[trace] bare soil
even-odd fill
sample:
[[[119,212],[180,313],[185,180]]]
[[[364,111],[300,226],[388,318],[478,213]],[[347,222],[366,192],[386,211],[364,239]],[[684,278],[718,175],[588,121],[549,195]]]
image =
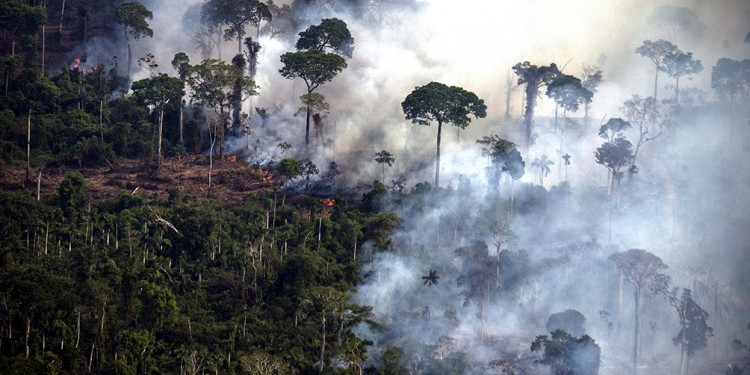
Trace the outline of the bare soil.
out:
[[[90,197],[97,201],[111,199],[124,192],[150,198],[167,198],[169,188],[177,188],[181,196],[192,196],[200,198],[210,198],[233,204],[241,203],[247,194],[273,195],[274,178],[270,173],[248,165],[239,158],[234,163],[227,159],[221,162],[217,156],[214,160],[210,193],[208,186],[209,164],[208,157],[204,155],[189,155],[184,157],[165,159],[160,168],[138,160],[121,162],[108,167],[81,169],[62,167],[42,169],[40,191],[42,198],[54,195],[65,175],[71,171],[79,171],[87,181],[86,189]],[[0,188],[12,191],[26,190],[35,195],[39,169],[33,169],[27,182],[25,167],[0,171]]]

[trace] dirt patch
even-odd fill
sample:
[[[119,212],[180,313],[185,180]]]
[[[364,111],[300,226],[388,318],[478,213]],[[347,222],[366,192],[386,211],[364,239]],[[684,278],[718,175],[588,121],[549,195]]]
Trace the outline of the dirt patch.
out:
[[[169,188],[177,188],[181,196],[194,196],[200,198],[208,197],[208,158],[204,155],[189,155],[179,159],[175,158],[165,160],[160,169],[141,161],[126,161],[117,163],[111,167],[80,169],[61,167],[42,169],[40,192],[43,197],[53,196],[67,172],[76,170],[82,173],[87,182],[86,190],[92,199],[99,201],[113,198],[121,192],[125,192],[149,198],[167,198]],[[273,177],[267,172],[250,166],[239,159],[235,162],[214,160],[210,198],[234,204],[241,203],[246,195],[250,193],[260,195],[273,194]],[[25,168],[7,170],[0,173],[0,188],[11,191],[28,191],[35,194],[39,169],[32,170],[30,178],[27,182]]]

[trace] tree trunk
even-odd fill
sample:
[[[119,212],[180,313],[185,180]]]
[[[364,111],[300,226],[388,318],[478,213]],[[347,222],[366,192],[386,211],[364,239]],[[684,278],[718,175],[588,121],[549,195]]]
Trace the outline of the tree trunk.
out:
[[[46,39],[46,25],[42,25],[42,31],[41,29],[42,37],[42,43],[41,64],[41,72],[44,77],[45,73],[45,59]]]
[[[29,340],[31,325],[31,319],[29,315],[27,313],[26,320],[25,343],[25,358],[28,358],[30,353],[29,346]]]
[[[636,285],[635,302],[635,319],[634,342],[633,365],[633,375],[637,374],[638,368],[638,358],[640,350],[641,314],[640,308],[641,298],[641,289]]]
[[[130,83],[130,78],[132,63],[132,51],[130,41],[128,35],[128,30],[126,26],[125,28],[125,35],[127,47],[128,56],[127,67],[126,78],[127,76],[127,82]]]
[[[658,79],[659,66],[657,63],[656,68],[654,86],[654,100],[658,99],[657,98],[657,95]]]
[[[220,132],[220,163],[224,164],[223,163],[225,154],[225,137],[226,121],[226,117],[224,113],[224,107],[222,104],[220,107],[220,124],[221,128],[219,134]]]
[[[558,124],[558,114],[559,104],[556,104],[555,106],[554,123],[554,130],[555,134],[557,132]]]
[[[221,60],[222,58],[221,42],[222,36],[222,27],[219,27],[217,31],[217,40],[216,44],[217,46],[217,50],[218,60]]]
[[[37,182],[37,186],[36,197],[37,201],[40,201],[40,195],[41,183],[42,173],[42,169],[40,168],[38,173]],[[46,252],[45,253],[46,255]]]
[[[680,351],[680,375],[685,375],[685,365],[684,361],[685,347],[684,336],[683,334],[683,339],[681,340]]]
[[[26,175],[26,179],[28,182],[30,175],[30,152],[31,130],[31,114],[32,110],[33,109],[29,108],[27,119],[27,152]]]
[[[306,124],[305,139],[305,143],[306,151],[309,144],[309,135],[311,111],[309,96],[312,92],[308,89],[308,97],[306,109]]]
[[[99,116],[100,124],[100,139],[103,143],[103,99],[101,99],[100,102],[100,112]]]
[[[62,34],[62,30],[64,18],[65,8],[66,1],[64,0],[62,2],[60,21],[59,28],[59,33]]]
[[[163,107],[159,108],[158,130],[158,134],[157,157],[157,166],[160,167],[162,163],[162,149],[163,127],[163,114],[164,112]]]
[[[183,121],[184,117],[183,113],[184,109],[184,104],[181,100],[179,112],[179,139],[180,145],[184,145],[183,130]]]
[[[623,293],[624,275],[622,271],[620,271],[619,284],[619,288],[618,309],[618,319],[622,320],[622,309],[623,297]]]
[[[79,346],[81,331],[81,310],[77,308],[77,316],[76,335],[76,340],[75,347],[78,348]]]
[[[322,339],[320,355],[320,359],[319,374],[322,374],[324,366],[324,356],[326,340],[326,324],[325,311],[323,311],[322,326]]]
[[[680,77],[678,76],[676,77],[675,96],[675,107],[678,108],[679,108],[679,81]]]
[[[437,142],[436,153],[436,158],[435,181],[435,185],[434,190],[438,190],[439,188],[439,183],[440,161],[440,153],[441,137],[442,121],[438,120]]]
[[[526,95],[526,109],[524,113],[525,134],[525,138],[526,148],[527,153],[530,148],[532,140],[532,122],[538,89],[537,86],[527,82]]]

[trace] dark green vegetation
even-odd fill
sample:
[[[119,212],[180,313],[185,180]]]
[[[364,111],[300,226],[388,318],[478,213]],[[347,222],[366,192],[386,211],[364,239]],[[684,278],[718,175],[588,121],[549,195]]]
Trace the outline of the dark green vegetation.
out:
[[[179,373],[181,368],[236,373],[250,370],[260,356],[266,356],[287,370],[310,374],[337,358],[357,365],[366,358],[367,343],[350,333],[353,326],[369,318],[369,308],[348,304],[348,296],[361,276],[355,254],[357,244],[372,240],[381,241],[398,222],[395,215],[369,213],[339,198],[327,212],[313,206],[304,213],[284,205],[272,211],[273,200],[247,195],[244,204],[231,206],[218,202],[179,196],[174,188],[167,199],[146,199],[125,193],[110,201],[92,202],[85,192],[86,182],[78,171],[67,174],[54,197],[38,201],[27,193],[0,192],[2,234],[0,241],[0,318],[2,325],[0,367],[11,373]]]

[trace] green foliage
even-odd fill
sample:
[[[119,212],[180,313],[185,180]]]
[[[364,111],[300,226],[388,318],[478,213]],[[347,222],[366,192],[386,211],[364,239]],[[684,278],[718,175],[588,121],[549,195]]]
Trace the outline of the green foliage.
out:
[[[550,366],[555,375],[595,375],[599,373],[600,359],[600,348],[590,337],[585,335],[578,339],[573,337],[563,330],[556,330],[551,332],[551,336],[543,335],[537,336],[531,345],[531,351],[535,352],[539,351],[543,352],[542,357],[538,362]]]
[[[426,85],[415,88],[405,99],[402,103],[402,107],[407,119],[418,125],[428,125],[432,121],[437,121],[439,125],[450,124],[463,129],[467,127],[471,121],[468,115],[473,115],[477,118],[484,118],[486,114],[486,104],[473,93],[456,86],[449,86],[436,82],[431,82]]]
[[[325,53],[312,49],[298,52],[287,52],[280,56],[281,61],[284,65],[279,71],[282,76],[288,79],[300,78],[305,82],[309,94],[323,83],[331,81],[337,74],[347,67],[347,63],[341,56],[331,53]]]
[[[15,37],[20,37],[26,35],[35,35],[47,21],[47,14],[44,8],[40,6],[30,6],[27,1],[19,0],[6,0],[0,3],[0,29],[8,31]]]
[[[737,94],[744,93],[750,86],[750,60],[746,60],[739,61],[727,58],[720,58],[712,69],[711,86],[713,88],[722,95],[733,97]]]
[[[279,161],[278,171],[285,179],[290,180],[296,178],[302,174],[302,167],[299,161],[291,158],[286,158]]]
[[[295,46],[298,51],[312,49],[323,53],[327,49],[351,59],[354,47],[354,40],[351,35],[345,22],[337,18],[323,19],[320,25],[311,25],[305,30],[299,33],[300,37]]]
[[[237,39],[241,53],[241,42],[246,34],[245,28],[247,24],[258,26],[262,21],[272,21],[272,15],[267,4],[256,0],[211,0],[202,5],[202,16],[211,28],[220,28],[224,25],[228,25],[224,32],[224,38],[226,41]]]
[[[584,87],[580,79],[570,75],[564,74],[560,74],[547,85],[546,95],[554,100],[560,106],[567,111],[576,112],[581,104],[590,103],[593,97],[593,93]]]
[[[322,217],[320,247],[313,245],[319,222],[302,219],[299,208],[288,206],[277,210],[275,223],[266,228],[266,212],[251,199],[240,205],[231,205],[172,194],[170,200],[148,199],[124,193],[111,200],[93,203],[86,194],[86,181],[79,172],[67,174],[54,201],[37,201],[30,195],[0,191],[0,224],[3,228],[0,245],[0,322],[14,331],[12,339],[4,338],[0,362],[10,374],[21,371],[42,372],[54,363],[59,373],[83,374],[93,345],[97,360],[91,365],[93,373],[179,373],[181,366],[194,365],[207,371],[236,372],[258,361],[257,353],[266,353],[289,372],[307,372],[318,362],[322,336],[320,321],[327,319],[325,363],[343,360],[352,370],[364,364],[370,342],[357,337],[352,331],[358,324],[370,322],[371,309],[348,303],[350,292],[359,279],[359,266],[351,254],[357,243],[386,241],[397,217],[393,214],[368,215],[338,196],[331,218]],[[29,359],[23,359],[26,315],[31,316]],[[43,333],[46,338],[45,358],[40,357]],[[176,231],[157,218],[170,222]]]
[[[153,37],[153,31],[149,26],[147,20],[153,18],[153,13],[137,1],[127,1],[117,6],[115,10],[115,16],[117,20],[117,23],[124,26],[126,35],[130,35],[136,40],[146,36]]]
[[[554,62],[548,66],[539,66],[532,64],[528,61],[524,61],[516,64],[511,68],[518,77],[517,85],[525,85],[526,109],[524,114],[525,136],[525,145],[527,149],[531,146],[533,132],[532,125],[532,121],[539,90],[542,86],[549,84],[561,73]]]

